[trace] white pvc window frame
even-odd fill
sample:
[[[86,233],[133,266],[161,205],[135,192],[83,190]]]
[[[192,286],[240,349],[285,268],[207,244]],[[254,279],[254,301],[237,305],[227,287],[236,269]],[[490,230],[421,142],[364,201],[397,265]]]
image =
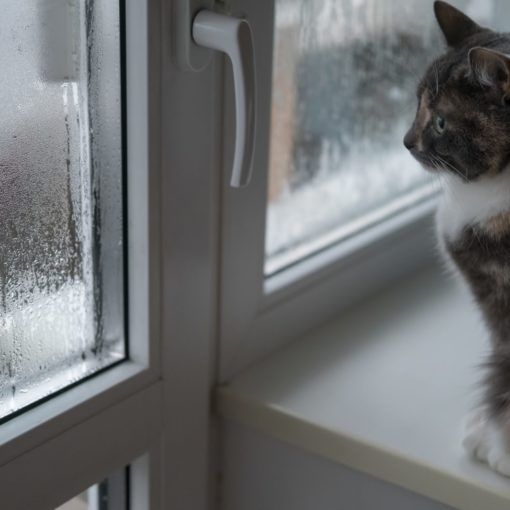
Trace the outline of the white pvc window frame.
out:
[[[239,190],[231,189],[228,184],[228,171],[232,157],[231,142],[234,125],[232,84],[228,65],[225,71],[225,95],[224,172],[222,193],[221,326],[220,380],[226,381],[234,374],[278,348],[332,318],[343,308],[367,296],[433,260],[433,213],[438,197],[431,198],[308,258],[284,271],[268,278],[264,277],[265,235],[270,128],[270,117],[275,0],[261,4],[255,0],[230,0],[228,9],[234,14],[246,16],[251,23],[254,39],[257,75],[257,117],[256,146],[252,181],[249,187]]]
[[[3,510],[35,508],[51,510],[126,465],[130,466],[130,510],[190,509],[205,510],[214,506],[216,482],[213,466],[214,434],[211,429],[210,400],[216,365],[219,215],[220,131],[210,129],[221,122],[220,61],[216,57],[202,73],[183,73],[173,59],[175,16],[175,0],[126,0],[128,210],[129,360],[55,397],[0,426],[0,490]]]
[[[127,220],[129,307],[129,359],[122,363],[14,417],[0,426],[0,491],[3,509],[53,509],[117,470],[131,464],[133,509],[160,509],[157,483],[162,433],[162,372],[159,363],[160,348],[159,315],[159,250],[160,238],[158,226],[159,208],[159,113],[159,99],[160,2],[152,0],[125,0],[126,27],[127,178],[128,184]]]

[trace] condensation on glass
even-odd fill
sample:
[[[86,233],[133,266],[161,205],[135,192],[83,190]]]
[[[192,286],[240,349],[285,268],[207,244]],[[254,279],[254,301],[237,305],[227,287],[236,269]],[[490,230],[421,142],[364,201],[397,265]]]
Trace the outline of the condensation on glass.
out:
[[[403,149],[402,139],[412,120],[416,105],[415,93],[417,82],[431,59],[443,50],[443,40],[433,16],[433,0],[411,0],[276,0],[270,162],[266,239],[266,276],[274,273],[312,253],[349,236],[429,197],[436,192],[437,184]],[[452,2],[483,23],[494,24],[506,7],[504,0],[465,0]]]
[[[94,373],[124,357],[123,302],[121,95],[119,2],[92,0],[26,0],[13,2],[2,0],[0,26],[0,66],[3,70],[0,86],[1,117],[0,124],[0,419]]]

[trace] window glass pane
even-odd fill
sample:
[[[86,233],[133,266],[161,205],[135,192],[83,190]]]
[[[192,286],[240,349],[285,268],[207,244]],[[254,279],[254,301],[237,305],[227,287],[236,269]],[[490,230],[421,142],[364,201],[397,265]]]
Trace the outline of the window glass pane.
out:
[[[402,146],[402,139],[414,116],[416,85],[431,57],[442,51],[443,41],[433,17],[433,0],[326,0],[319,2],[304,0],[276,0],[271,133],[270,169],[266,240],[266,274],[270,274],[427,198],[436,192],[435,182],[418,165]],[[466,0],[453,2],[481,22],[491,23],[505,7],[505,1]]]
[[[101,482],[91,487],[79,495],[54,510],[128,510],[127,484],[128,470],[120,470]]]
[[[98,506],[93,506],[92,501],[94,495],[96,497],[97,487],[95,486],[62,505],[55,510],[92,510]]]
[[[18,2],[1,0],[2,16],[0,20],[0,65],[4,71],[0,83],[2,118],[0,122],[0,419],[123,358],[124,354],[123,314],[121,104],[119,3],[90,0],[25,0]]]

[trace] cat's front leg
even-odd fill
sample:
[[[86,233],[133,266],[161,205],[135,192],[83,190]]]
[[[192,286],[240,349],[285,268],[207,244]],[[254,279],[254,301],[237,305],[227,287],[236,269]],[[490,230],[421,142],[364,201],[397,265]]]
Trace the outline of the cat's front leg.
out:
[[[464,446],[474,458],[486,463],[495,471],[510,478],[510,266],[507,261],[510,250],[510,233],[505,231],[496,236],[484,225],[465,227],[455,239],[446,241],[447,251],[468,285],[483,315],[491,338],[492,354],[485,363],[485,407],[472,415],[467,421],[465,428]]]
[[[487,409],[480,409],[476,411],[466,420],[464,434],[463,445],[471,456],[479,461],[486,463],[495,471],[503,476],[510,477],[510,423],[504,423],[502,419],[491,417]]]

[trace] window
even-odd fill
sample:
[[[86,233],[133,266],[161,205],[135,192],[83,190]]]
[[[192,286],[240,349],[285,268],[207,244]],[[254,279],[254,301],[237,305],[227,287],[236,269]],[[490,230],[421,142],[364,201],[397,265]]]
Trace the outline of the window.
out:
[[[403,152],[401,141],[414,116],[416,84],[426,65],[443,49],[443,40],[433,16],[432,2],[396,0],[392,2],[331,0],[315,4],[297,0],[276,0],[275,11],[271,113],[265,275],[270,276],[305,258],[426,200],[439,191],[437,182]],[[497,13],[504,14],[504,2],[474,1],[461,2],[460,6],[483,23],[494,25]]]
[[[416,79],[432,56],[440,51],[441,41],[431,15],[429,2],[331,1],[316,3],[293,0],[278,0],[275,5],[275,28],[272,95],[265,275],[269,276],[322,249],[423,201],[437,192],[436,182],[402,151],[401,140],[409,125],[415,102]]]
[[[128,502],[128,494],[127,485],[129,478],[129,470],[121,470],[97,484],[93,485],[83,492],[57,508],[56,510],[129,510],[127,506]]]
[[[100,339],[106,362],[96,367],[94,378],[83,372],[82,348],[72,352],[78,362],[79,384],[57,386],[51,398],[22,402],[28,393],[17,393],[15,406],[3,411],[11,416],[0,425],[0,490],[5,508],[56,508],[128,464],[131,509],[186,508],[205,509],[212,497],[208,492],[211,472],[209,419],[211,386],[335,315],[340,309],[416,269],[431,256],[431,214],[435,205],[424,176],[413,172],[411,158],[405,158],[410,178],[360,210],[356,202],[342,225],[332,209],[317,228],[313,222],[287,243],[289,253],[269,247],[268,200],[289,199],[291,214],[297,216],[295,198],[350,169],[374,149],[391,152],[390,134],[380,127],[380,115],[368,104],[361,122],[354,112],[348,121],[364,132],[357,139],[365,153],[349,161],[343,130],[334,143],[328,138],[337,120],[332,109],[319,113],[327,119],[328,133],[322,133],[314,112],[306,109],[324,89],[314,90],[315,66],[338,58],[327,52],[340,45],[351,57],[356,51],[347,35],[343,39],[316,43],[320,36],[304,37],[311,47],[287,54],[286,39],[300,33],[299,17],[316,17],[310,2],[234,0],[228,4],[234,15],[245,15],[252,25],[257,65],[257,145],[251,186],[233,190],[229,186],[234,125],[232,85],[229,68],[217,54],[200,73],[184,72],[178,67],[173,38],[187,0],[132,0],[105,2],[94,0],[27,0],[20,9],[33,6],[41,41],[35,48],[55,47],[52,35],[64,27],[70,41],[77,32],[97,36],[97,46],[79,46],[87,58],[77,60],[69,45],[56,44],[60,58],[45,60],[46,52],[37,53],[37,73],[47,72],[48,79],[37,82],[34,98],[47,86],[71,112],[74,97],[87,98],[87,108],[79,101],[92,132],[74,125],[61,147],[53,178],[72,176],[49,195],[71,219],[58,229],[51,223],[39,239],[68,246],[71,232],[88,233],[89,251],[74,249],[84,243],[70,243],[70,256],[51,262],[65,275],[60,282],[31,286],[54,302],[69,280],[93,290],[89,305],[76,310],[91,333],[85,352],[88,364]],[[370,21],[382,19],[382,27],[389,27],[394,1],[339,0],[330,5],[347,9],[357,5],[364,28],[356,42],[363,50],[378,45],[378,29],[370,28]],[[76,62],[84,62],[92,72],[84,95],[65,63],[76,69]],[[503,2],[467,2],[463,3],[498,18]],[[391,96],[386,98],[396,133],[404,123]],[[84,180],[67,170],[67,159],[74,170],[98,171],[99,182]],[[91,270],[82,281],[70,278],[88,256]],[[285,53],[290,72],[280,79],[277,58]],[[61,111],[47,101],[32,116]],[[328,94],[342,99],[351,82],[334,92],[324,79]],[[56,142],[63,131],[46,127],[42,134]],[[287,114],[294,127],[282,134],[278,125]],[[119,22],[100,17],[101,9],[113,9]],[[118,66],[100,63],[114,54],[120,55]],[[292,96],[278,102],[278,83]],[[13,385],[1,379],[1,388],[11,398]],[[432,51],[433,42],[424,37],[418,46]],[[7,137],[17,134],[5,115]],[[378,10],[376,17],[364,14],[363,5]],[[282,260],[269,268],[270,252]],[[20,282],[27,271],[21,266],[15,276]],[[28,245],[26,257],[34,257],[34,245]],[[50,261],[61,250],[46,250]],[[74,321],[72,314],[62,314],[59,320]],[[365,85],[358,80],[353,98]],[[387,69],[371,69],[375,78]],[[393,46],[385,56],[393,63]],[[355,65],[342,63],[354,75]],[[317,171],[317,160],[329,163]],[[373,66],[380,61],[375,57],[365,63]],[[373,133],[382,133],[374,147]],[[340,224],[344,230],[338,235],[333,231]],[[49,198],[40,207],[52,208]],[[62,169],[62,154],[69,154]],[[0,364],[3,376],[10,369]],[[61,299],[64,309],[72,302]],[[24,94],[21,84],[14,93]]]
[[[161,74],[159,23],[161,19],[161,2],[132,0],[104,2],[96,0],[29,0],[22,2],[3,2],[0,32],[3,72],[0,88],[4,110],[0,142],[0,418],[0,488],[3,509],[51,509],[84,503],[83,491],[89,496],[88,508],[103,508],[107,488],[109,509],[124,510],[127,499],[133,510],[162,508],[160,474],[162,429],[162,378],[159,323],[159,266],[153,263],[159,251],[159,232],[147,227],[159,219],[157,193],[159,182],[159,154],[160,124],[156,113],[161,109],[159,90]],[[110,474],[129,465],[129,483],[118,485]]]
[[[249,18],[253,28],[257,74],[257,132],[252,185],[242,191],[230,189],[225,177],[222,210],[222,282],[220,371],[224,380],[276,348],[333,317],[342,308],[375,292],[432,260],[434,253],[433,217],[439,186],[410,158],[402,146],[402,139],[415,113],[415,87],[432,54],[438,54],[444,43],[433,16],[432,1],[329,0],[324,2],[278,0],[263,8],[253,0],[234,0],[230,9]],[[463,0],[454,3],[482,23],[499,26],[508,7],[504,1]],[[233,127],[232,87],[227,77],[225,100],[225,173],[230,165]]]
[[[125,355],[124,318],[122,148],[120,17],[118,2],[46,2],[26,1],[3,5],[0,59],[5,70],[0,88],[3,111],[0,145],[0,214],[2,229],[0,240],[0,420],[123,359]]]

